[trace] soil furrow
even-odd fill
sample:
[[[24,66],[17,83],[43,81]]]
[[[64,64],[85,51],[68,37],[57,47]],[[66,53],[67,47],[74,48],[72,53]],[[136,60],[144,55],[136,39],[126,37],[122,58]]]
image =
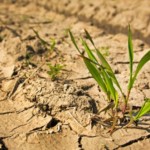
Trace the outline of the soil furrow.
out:
[[[67,18],[70,18],[75,17],[78,21],[79,22],[85,22],[97,27],[103,29],[106,33],[114,35],[121,33],[122,34],[127,35],[127,26],[128,24],[124,27],[118,24],[119,25],[113,25],[107,21],[105,20],[100,21],[102,20],[95,19],[96,14],[97,15],[94,11],[93,14],[95,14],[91,17],[86,17],[86,10],[83,11],[85,13],[81,14],[80,15],[80,11],[82,11],[82,5],[81,6],[77,6],[79,7],[77,12],[76,13],[72,13],[69,9],[68,11],[64,9],[63,8],[63,11],[61,7],[57,7],[55,4],[51,3],[50,7],[46,2],[45,6],[44,4],[37,3],[38,5],[43,7],[48,11],[53,11],[58,14],[63,15]],[[139,39],[146,43],[146,44],[150,45],[149,38],[150,40],[150,33],[146,36],[139,30],[137,30],[133,28],[132,33],[135,39]],[[149,28],[147,25],[145,28]],[[54,4],[54,8],[53,6]],[[76,5],[75,7],[77,7]]]

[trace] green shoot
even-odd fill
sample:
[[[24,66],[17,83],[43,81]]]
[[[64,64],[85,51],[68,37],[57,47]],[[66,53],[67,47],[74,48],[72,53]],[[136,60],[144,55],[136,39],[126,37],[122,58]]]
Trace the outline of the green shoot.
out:
[[[73,35],[71,31],[69,29],[69,34],[72,41],[72,42],[79,53],[85,64],[87,68],[102,90],[106,95],[108,99],[109,104],[108,106],[112,103],[111,108],[115,110],[114,114],[118,115],[117,114],[120,106],[118,105],[119,103],[119,91],[120,91],[124,101],[124,108],[122,111],[123,115],[127,110],[128,102],[130,93],[137,76],[140,71],[143,67],[150,59],[150,51],[147,52],[141,59],[134,73],[133,72],[133,61],[134,55],[133,51],[132,36],[131,31],[129,25],[128,32],[128,49],[130,64],[130,77],[128,85],[128,91],[127,95],[125,95],[110,65],[105,58],[101,51],[97,48],[96,47],[92,38],[88,32],[89,31],[85,30],[86,38],[90,41],[94,48],[94,50],[89,47],[86,41],[82,38],[81,39],[82,44],[86,53],[86,57],[79,48]],[[147,99],[141,109],[135,117],[134,118],[131,111],[127,114],[132,118],[130,118],[132,121],[133,117],[135,121],[137,120],[141,117],[146,114],[150,111],[150,99]],[[111,115],[115,118],[112,119],[116,121],[112,123],[114,129],[114,127],[117,121],[118,117],[119,116]],[[114,83],[117,87],[116,89],[114,85]],[[125,117],[124,114],[123,117]]]
[[[130,64],[130,78],[128,88],[129,92],[130,91],[132,87],[131,84],[132,86],[132,81],[133,67],[133,56],[134,58],[133,53],[133,47],[132,40],[132,36],[130,28],[130,27],[129,25],[128,34],[128,49]]]
[[[50,64],[47,64],[49,68],[49,71],[46,73],[48,73],[52,80],[56,80],[56,79],[60,73],[63,67],[62,65],[58,64],[53,65],[49,63]]]
[[[40,41],[41,43],[44,47],[49,46],[51,45],[48,43],[48,42],[41,38],[39,34],[36,30],[32,29],[36,36]]]
[[[106,60],[102,53],[97,49],[93,41],[91,36],[90,35],[86,29],[85,32],[87,37],[90,41],[94,47],[95,49],[99,59],[101,63],[104,67],[108,69],[108,71],[107,69],[108,73],[113,81],[117,86],[121,92],[123,97],[124,97],[124,95],[118,81],[117,80],[114,74],[112,69],[109,64]]]
[[[86,65],[89,71],[92,75],[95,80],[96,80],[98,84],[102,89],[105,93],[107,93],[107,89],[103,79],[102,78],[99,72],[98,68],[94,67],[96,66],[91,62],[85,57],[86,58],[83,58]]]
[[[51,38],[50,41],[50,43],[43,39],[36,30],[32,29],[36,36],[39,40],[41,44],[42,44],[44,48],[50,50],[48,51],[53,52],[55,48],[56,44],[56,43],[55,39]]]
[[[135,122],[137,120],[146,114],[150,112],[150,98],[146,98],[148,99],[145,99],[145,102],[141,108],[138,113],[134,118]]]
[[[91,42],[95,48],[98,58],[100,62],[100,64],[91,49],[88,46],[86,42],[82,38],[82,43],[86,52],[88,56],[88,58],[83,56],[83,55],[79,49],[77,45],[74,37],[70,30],[69,32],[70,36],[73,43],[78,51],[81,55],[82,59],[83,58],[86,65],[89,71],[92,75],[95,80],[96,80],[98,84],[106,94],[110,102],[112,99],[117,107],[118,103],[118,94],[115,88],[114,89],[113,80],[120,88],[120,86],[109,64],[99,50],[96,48],[92,39],[88,32],[85,30],[86,35],[87,37]],[[97,63],[98,65],[94,64]],[[90,60],[92,61],[89,61]]]
[[[50,52],[54,51],[56,43],[55,39],[52,39],[51,37],[50,46]]]
[[[149,51],[141,58],[140,62],[139,62],[134,74],[133,78],[132,76],[132,81],[130,86],[130,90],[132,88],[135,80],[138,74],[143,67],[150,59],[150,51]]]
[[[129,56],[130,64],[130,78],[128,86],[128,88],[127,99],[126,97],[128,103],[128,101],[131,90],[133,87],[133,85],[135,81],[138,74],[143,67],[150,59],[150,51],[149,51],[143,56],[138,64],[138,65],[133,76],[133,50],[132,39],[130,27],[129,25],[128,43]],[[125,104],[127,105],[127,103]]]
[[[82,54],[77,45],[74,37],[70,30],[68,30],[69,33],[72,41],[74,45],[80,54]]]

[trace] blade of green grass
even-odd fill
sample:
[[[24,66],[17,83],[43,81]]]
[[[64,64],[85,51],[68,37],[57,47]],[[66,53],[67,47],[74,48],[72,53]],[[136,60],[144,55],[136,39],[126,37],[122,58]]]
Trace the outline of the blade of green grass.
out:
[[[87,37],[94,47],[98,56],[99,59],[104,67],[108,69],[108,73],[112,74],[111,75],[111,78],[113,78],[113,80],[120,90],[122,91],[122,90],[118,82],[116,77],[115,76],[112,69],[109,64],[105,58],[101,53],[96,47],[93,41],[91,36],[90,35],[86,29],[85,32],[85,33]]]
[[[117,92],[113,85],[113,83],[111,79],[107,73],[102,67],[101,70],[103,74],[103,78],[104,78],[106,82],[105,86],[106,84],[109,92],[110,91],[111,98],[114,100],[115,104],[116,107],[118,103],[117,96]]]
[[[43,45],[47,45],[50,46],[50,44],[48,42],[41,38],[39,34],[36,30],[32,29],[34,33],[35,33],[37,37],[41,42]]]
[[[55,39],[51,39],[51,45],[50,43],[51,47],[50,45],[50,50],[53,51],[55,47],[56,43]]]
[[[87,57],[86,57],[83,55],[78,55],[84,59],[85,58],[86,59],[93,64],[94,64],[95,67],[95,65],[101,67],[99,68],[103,67],[104,68],[103,66],[96,62]],[[105,69],[106,69],[106,68],[105,67]]]
[[[87,44],[86,41],[85,42],[82,38],[81,40],[82,40],[83,47],[84,45],[85,50],[88,55],[89,58],[93,61],[98,62],[96,58],[92,52],[92,51]]]
[[[74,45],[80,54],[82,54],[77,45],[74,37],[71,31],[69,30],[68,29],[69,34]]]
[[[145,102],[141,108],[138,113],[134,118],[134,120],[138,120],[140,118],[144,115],[145,115],[150,112],[150,98],[146,99],[145,98]]]
[[[107,93],[107,89],[104,82],[103,81],[102,77],[100,76],[100,72],[98,70],[89,60],[90,59],[86,59],[86,57],[83,57],[83,59],[88,69],[92,76],[97,82],[98,84],[102,89],[105,93]]]
[[[94,47],[96,49],[95,45],[92,39],[92,38],[86,29],[84,29],[85,32],[87,37],[90,41]]]
[[[132,34],[130,28],[130,27],[129,25],[128,32],[128,51],[129,55],[130,67],[130,77],[128,87],[129,91],[132,83],[133,66],[133,56],[134,58],[133,49],[132,38]]]
[[[102,63],[102,65],[106,68],[108,68],[106,70],[109,75],[111,78],[114,84],[115,83],[116,84],[120,91],[123,97],[124,97],[124,95],[120,85],[114,73],[113,72],[113,71],[109,64],[103,55],[96,49],[97,54]]]
[[[139,63],[138,64],[137,68],[136,69],[133,77],[129,87],[129,91],[133,86],[134,82],[135,81],[138,74],[145,64],[149,61],[150,61],[150,51],[148,51],[141,59]]]
[[[109,64],[106,60],[105,58],[96,47],[93,41],[91,36],[90,35],[86,29],[85,31],[87,38],[87,40],[88,38],[90,42],[91,42],[95,49],[99,59],[103,66],[104,67],[108,69],[107,72],[111,77],[113,81],[117,86],[122,94],[122,96],[124,96],[123,92],[116,77],[115,76],[112,69]]]
[[[104,57],[96,47],[93,41],[91,36],[90,35],[86,29],[85,32],[87,37],[90,41],[94,47],[96,51],[100,61],[104,67],[111,71],[112,72],[113,72],[109,64]]]

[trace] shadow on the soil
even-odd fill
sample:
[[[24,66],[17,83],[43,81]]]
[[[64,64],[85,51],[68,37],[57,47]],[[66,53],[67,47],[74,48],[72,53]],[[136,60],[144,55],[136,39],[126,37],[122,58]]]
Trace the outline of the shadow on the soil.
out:
[[[1,138],[0,136],[0,150],[8,150],[8,149],[5,145],[2,139]]]

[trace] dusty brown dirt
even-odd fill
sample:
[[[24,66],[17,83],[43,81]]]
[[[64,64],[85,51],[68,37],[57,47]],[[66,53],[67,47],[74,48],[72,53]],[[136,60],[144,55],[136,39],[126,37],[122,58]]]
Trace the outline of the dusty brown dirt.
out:
[[[128,0],[124,1],[118,0],[82,0],[84,1],[76,0],[42,0],[37,2],[37,0],[1,0],[0,3],[0,149],[19,150],[81,150],[128,149],[140,150],[149,148],[150,136],[149,130],[150,124],[148,115],[138,126],[124,129],[120,128],[111,135],[108,132],[109,128],[102,126],[100,118],[96,123],[93,119],[106,104],[104,94],[100,92],[95,81],[90,76],[84,64],[77,54],[78,54],[66,32],[70,28],[76,37],[83,35],[86,28],[92,36],[98,48],[107,47],[109,51],[107,58],[115,72],[124,91],[126,94],[126,88],[129,77],[129,66],[127,48],[127,27],[130,22],[133,33],[133,39],[135,55],[135,66],[150,46],[150,0]],[[141,106],[145,97],[150,97],[150,62],[144,66],[141,74],[140,74],[132,91],[130,104],[136,106]],[[49,62],[53,64],[58,63],[63,65],[64,67],[56,81],[52,81],[47,73],[48,69],[47,64]],[[33,29],[37,31],[42,38],[49,42],[51,38],[56,40],[56,44],[53,52],[49,52],[41,43],[33,31]],[[32,54],[29,64],[25,57],[27,53]]]

